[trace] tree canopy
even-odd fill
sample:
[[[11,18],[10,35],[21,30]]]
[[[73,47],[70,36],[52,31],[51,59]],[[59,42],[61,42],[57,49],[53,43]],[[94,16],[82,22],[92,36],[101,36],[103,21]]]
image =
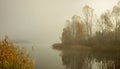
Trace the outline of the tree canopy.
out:
[[[102,14],[101,15],[100,17],[96,17],[96,14],[94,13],[94,9],[87,5],[83,7],[83,16],[78,16],[76,15],[72,16],[71,21],[69,20],[66,21],[67,25],[66,26],[63,30],[62,36],[61,39],[62,43],[73,44],[85,44],[90,45],[101,44],[102,41],[104,45],[105,44],[114,45],[119,45],[120,39],[120,31],[119,33],[120,29],[120,2],[118,2],[118,4],[114,6],[112,10],[111,11],[107,11]]]

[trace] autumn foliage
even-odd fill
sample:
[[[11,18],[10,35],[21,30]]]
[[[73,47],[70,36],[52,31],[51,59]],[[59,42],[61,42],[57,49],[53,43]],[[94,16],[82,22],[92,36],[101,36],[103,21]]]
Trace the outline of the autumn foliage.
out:
[[[7,36],[3,41],[0,42],[0,69],[34,69],[34,63],[33,59],[31,59],[27,53],[25,48],[20,48],[16,46],[8,40]]]
[[[107,11],[103,13],[99,16],[98,16],[94,13],[94,9],[91,7],[87,5],[83,7],[82,12],[83,12],[80,16],[76,15],[75,15],[70,19],[72,20],[67,20],[66,23],[67,24],[63,30],[61,40],[62,44],[71,44],[75,45],[75,44],[79,45],[96,46],[96,45],[101,46],[119,46],[120,44],[120,0],[117,4],[117,5],[114,6],[112,10]]]

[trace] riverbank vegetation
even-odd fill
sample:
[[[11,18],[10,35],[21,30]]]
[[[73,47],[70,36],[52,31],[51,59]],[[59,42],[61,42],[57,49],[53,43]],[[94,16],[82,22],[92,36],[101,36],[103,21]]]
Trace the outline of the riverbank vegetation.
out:
[[[67,20],[66,23],[66,25],[64,29],[63,30],[61,39],[62,43],[63,44],[67,44],[71,45],[71,44],[75,45],[75,44],[79,45],[96,46],[96,45],[101,46],[119,46],[120,44],[120,2],[118,2],[118,4],[114,6],[112,10],[109,10],[104,13],[99,16],[101,17],[96,17],[98,16],[94,13],[94,9],[87,5],[83,7],[83,15],[79,16],[78,15],[74,15],[71,20]]]
[[[94,12],[94,9],[87,5],[83,7],[83,11],[82,15],[79,16],[77,15],[72,16],[71,20],[66,20],[66,25],[64,29],[63,30],[62,35],[60,39],[61,39],[61,43],[57,43],[53,45],[53,48],[58,49],[72,49],[77,48],[82,50],[97,51],[120,51],[120,0],[117,4],[117,5],[114,6],[112,10],[108,10],[102,14],[98,17]]]
[[[29,54],[28,56],[27,52],[25,48],[21,48],[17,46],[16,46],[8,40],[8,37],[7,37],[2,41],[0,41],[0,69],[34,69],[35,68],[34,65],[35,63],[33,59],[29,57]]]

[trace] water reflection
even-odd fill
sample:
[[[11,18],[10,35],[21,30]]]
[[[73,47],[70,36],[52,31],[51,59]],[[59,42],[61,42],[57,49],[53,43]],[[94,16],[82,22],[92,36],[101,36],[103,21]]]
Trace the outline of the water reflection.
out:
[[[77,50],[73,49],[75,50],[67,49],[63,49],[59,50],[61,51],[61,56],[63,64],[64,65],[66,69],[120,69],[120,57],[119,52],[107,52],[103,51],[105,52],[97,51],[83,51]]]

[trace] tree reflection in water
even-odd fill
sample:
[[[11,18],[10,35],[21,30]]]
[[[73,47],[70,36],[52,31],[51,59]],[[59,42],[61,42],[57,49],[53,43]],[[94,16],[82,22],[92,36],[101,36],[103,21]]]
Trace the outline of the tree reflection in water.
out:
[[[70,50],[66,49],[62,49],[61,51],[62,51],[61,55],[63,64],[66,68],[67,69],[120,69],[120,57],[119,52],[104,52],[106,51],[102,52],[94,51],[95,52],[91,51],[86,51],[72,50],[68,49]]]

